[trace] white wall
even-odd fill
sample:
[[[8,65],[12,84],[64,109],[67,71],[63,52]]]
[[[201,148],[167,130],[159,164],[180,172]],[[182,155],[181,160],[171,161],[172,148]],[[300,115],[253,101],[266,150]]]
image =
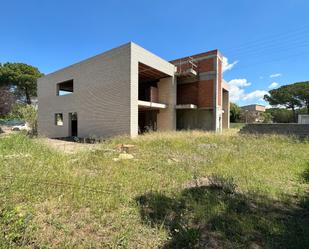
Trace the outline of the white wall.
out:
[[[69,112],[76,112],[78,116],[78,137],[85,137],[91,136],[100,137],[107,137],[124,134],[130,135],[133,137],[138,134],[138,63],[140,62],[171,76],[169,81],[165,84],[172,84],[168,87],[173,91],[169,100],[169,108],[175,107],[176,101],[176,91],[174,78],[175,66],[137,45],[133,43],[129,43],[106,52],[48,75],[38,80],[38,95],[39,111],[38,130],[40,135],[51,137],[64,137],[69,136]],[[57,96],[57,83],[66,81],[66,80],[74,79],[74,90],[73,94],[65,96]],[[55,113],[63,113],[64,121],[63,126],[55,126]],[[171,126],[175,126],[176,121],[173,117],[170,122],[174,122]]]
[[[120,134],[130,134],[130,43],[109,51],[63,69],[54,73],[48,75],[38,80],[38,104],[39,115],[38,126],[39,134],[50,137],[64,137],[69,136],[68,113],[73,112],[77,112],[78,118],[78,136],[83,137],[92,136],[103,137],[107,137]],[[65,96],[56,96],[57,89],[56,84],[70,79],[74,79],[74,90],[73,94]],[[63,113],[64,119],[64,126],[55,126],[54,113]]]

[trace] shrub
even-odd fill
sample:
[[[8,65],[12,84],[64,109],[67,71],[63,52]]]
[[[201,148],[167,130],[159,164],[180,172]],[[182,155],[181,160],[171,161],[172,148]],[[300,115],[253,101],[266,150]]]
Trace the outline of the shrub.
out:
[[[10,115],[11,118],[15,118],[23,120],[28,124],[31,129],[31,135],[33,135],[37,134],[37,119],[38,117],[37,110],[34,106],[26,104],[22,104],[18,103],[19,104],[15,104],[12,111]]]

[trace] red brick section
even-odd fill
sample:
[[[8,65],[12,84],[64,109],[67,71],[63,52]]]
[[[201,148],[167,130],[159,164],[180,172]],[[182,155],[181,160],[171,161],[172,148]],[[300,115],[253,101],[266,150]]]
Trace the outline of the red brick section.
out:
[[[198,82],[194,82],[194,83],[181,84],[177,86],[177,104],[193,104],[198,105],[198,90],[199,92],[198,86]]]
[[[219,53],[218,50],[213,50],[211,51],[210,51],[203,53],[198,54],[186,57],[181,58],[174,60],[170,61],[170,63],[175,64],[175,65],[181,61],[184,61],[189,60],[189,57],[192,57],[196,59],[197,58],[203,57],[211,55],[217,55]]]
[[[214,84],[213,80],[207,80],[205,81],[200,81],[192,83],[185,84],[181,84],[177,86],[177,104],[194,104],[201,108],[214,108]],[[199,58],[212,55],[217,55],[217,57],[209,58],[196,62],[197,66],[197,71],[200,73],[214,71],[216,70],[216,61],[218,58],[219,50],[215,50],[195,55],[190,56],[194,58]],[[170,62],[177,66],[177,69],[179,72],[181,67],[182,71],[192,67],[188,63],[184,63],[184,62],[189,60],[189,57],[185,57]],[[219,92],[217,97],[220,105],[221,105],[221,97],[222,91],[221,87],[222,77],[222,65],[223,64],[219,63],[218,70],[219,76],[218,80],[219,80],[218,88]],[[179,62],[183,63],[180,67],[178,64]]]
[[[213,101],[214,93],[213,95],[214,89],[214,80],[207,80],[203,81],[199,81],[198,84],[198,89],[199,87],[198,94],[198,107],[210,108],[213,107]]]
[[[213,71],[215,71],[214,64],[215,66],[215,58],[208,58],[210,59],[206,59],[198,62],[198,69],[199,73]]]

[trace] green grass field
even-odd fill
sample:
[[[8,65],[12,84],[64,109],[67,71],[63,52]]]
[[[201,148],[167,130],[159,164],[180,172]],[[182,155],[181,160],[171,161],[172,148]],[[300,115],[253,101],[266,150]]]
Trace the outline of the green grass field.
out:
[[[155,133],[144,135],[132,140],[126,137],[115,138],[98,145],[96,150],[67,154],[52,149],[43,144],[40,139],[32,139],[20,134],[0,138],[0,248],[308,248],[309,242],[309,142],[280,136],[250,136],[240,135],[233,131],[221,134],[194,132]],[[135,144],[132,153],[135,159],[114,161],[120,153],[114,148],[120,143]]]

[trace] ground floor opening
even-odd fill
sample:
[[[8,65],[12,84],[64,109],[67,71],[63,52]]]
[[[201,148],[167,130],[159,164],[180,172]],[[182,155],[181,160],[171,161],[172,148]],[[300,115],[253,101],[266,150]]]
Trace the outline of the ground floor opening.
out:
[[[75,112],[71,113],[69,113],[69,123],[68,121],[69,129],[69,136],[72,137],[78,137],[78,124],[77,113]]]
[[[151,131],[157,131],[157,115],[159,111],[157,110],[150,110],[140,108],[138,114],[138,120],[139,134],[140,134]]]
[[[177,110],[176,117],[177,122],[176,124],[177,130],[190,130],[194,129],[205,130],[213,130],[214,128],[214,117],[213,112],[212,110],[196,109],[179,109],[181,110]]]

